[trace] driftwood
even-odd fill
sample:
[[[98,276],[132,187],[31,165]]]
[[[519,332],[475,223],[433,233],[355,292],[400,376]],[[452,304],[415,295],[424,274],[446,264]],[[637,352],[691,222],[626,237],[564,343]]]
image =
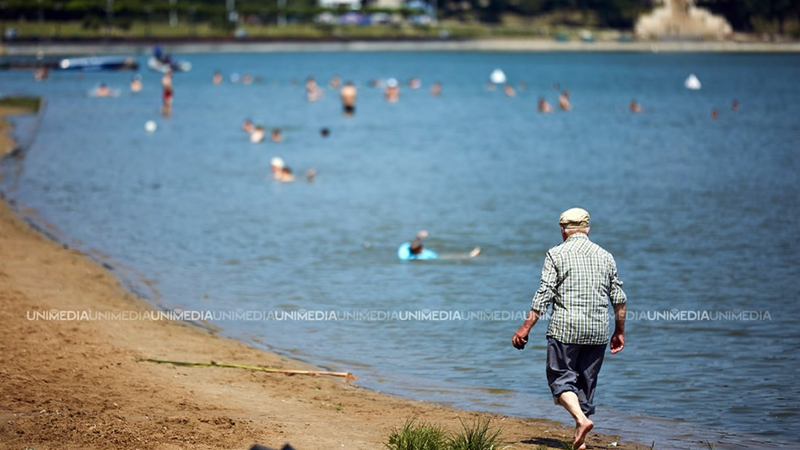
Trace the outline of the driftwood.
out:
[[[351,372],[312,371],[304,370],[294,370],[271,368],[211,361],[212,362],[187,362],[152,359],[140,359],[139,362],[151,362],[161,364],[170,364],[178,366],[187,366],[185,367],[195,366],[236,368],[241,369],[271,373],[277,373],[289,375],[333,376],[344,378],[347,383],[358,379]]]

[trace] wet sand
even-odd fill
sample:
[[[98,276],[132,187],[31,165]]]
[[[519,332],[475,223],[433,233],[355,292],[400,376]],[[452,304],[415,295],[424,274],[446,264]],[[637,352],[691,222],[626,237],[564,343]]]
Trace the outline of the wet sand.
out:
[[[19,217],[6,202],[0,201],[0,358],[0,440],[5,448],[68,449],[184,449],[246,449],[256,442],[278,448],[289,442],[299,450],[380,449],[390,431],[412,417],[439,424],[450,430],[458,430],[461,419],[489,418],[494,426],[502,428],[503,443],[514,449],[562,448],[562,442],[570,440],[573,429],[548,420],[515,418],[452,409],[429,403],[398,398],[354,386],[335,378],[272,374],[216,367],[179,367],[138,361],[147,358],[200,362],[214,361],[292,369],[316,369],[307,365],[218,336],[194,325],[172,321],[73,321],[29,320],[34,311],[153,311],[151,306],[125,289],[112,274],[82,254],[45,238]],[[588,440],[589,448],[604,448],[618,437],[591,435]],[[530,411],[532,417],[561,417],[566,413],[554,407],[545,411]],[[641,445],[620,442],[620,449],[644,449]],[[0,144],[0,156],[14,144],[8,139]],[[530,364],[521,357],[520,364]]]

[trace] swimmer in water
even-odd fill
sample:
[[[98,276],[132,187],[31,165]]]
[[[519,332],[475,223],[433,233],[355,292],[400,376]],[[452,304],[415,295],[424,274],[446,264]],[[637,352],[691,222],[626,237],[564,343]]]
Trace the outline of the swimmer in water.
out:
[[[393,103],[399,101],[400,90],[399,89],[398,81],[393,78],[389,78],[391,79],[387,80],[386,87],[384,93],[385,99],[389,102]]]
[[[280,180],[283,170],[285,166],[285,163],[283,159],[279,157],[273,157],[270,162],[270,168],[273,179]]]
[[[318,100],[322,97],[323,93],[321,88],[317,84],[313,76],[309,76],[306,80],[305,84],[307,101],[314,102]]]
[[[250,134],[250,141],[255,144],[260,143],[264,140],[265,136],[265,131],[263,126],[259,125],[254,128],[254,129]]]
[[[354,84],[349,80],[341,89],[340,94],[343,111],[345,116],[352,116],[355,112],[355,108],[357,96],[357,90]]]
[[[551,113],[552,111],[552,106],[542,97],[539,98],[538,107],[538,111],[541,113]]]
[[[504,92],[508,97],[512,98],[517,96],[515,95],[517,95],[515,90],[511,84],[505,84],[503,90],[504,88]]]
[[[253,133],[255,131],[255,127],[250,119],[245,119],[242,125],[242,130],[249,134]]]
[[[42,67],[37,67],[34,72],[34,79],[37,81],[43,81],[48,79],[49,75],[49,69],[44,66],[40,66]]]
[[[403,244],[408,246],[408,257],[401,256],[403,253],[403,247],[402,245],[398,252],[398,256],[402,259],[408,259],[412,260],[417,259],[423,259],[427,260],[436,259],[455,259],[476,258],[481,252],[481,247],[476,247],[466,254],[445,254],[439,255],[436,253],[429,250],[426,250],[422,242],[422,239],[428,237],[428,232],[424,230],[420,230],[416,235],[415,239],[409,244]]]
[[[565,89],[560,95],[558,101],[559,104],[559,108],[563,111],[570,111],[571,109],[571,105],[569,99],[569,92]]]
[[[142,88],[142,84],[141,77],[139,74],[137,74],[133,76],[130,84],[130,88],[131,92],[140,92]]]
[[[174,95],[172,78],[173,74],[171,68],[163,75],[162,80],[162,114],[165,116],[169,116],[171,113]]]
[[[105,83],[101,83],[95,90],[94,94],[98,97],[107,97],[111,96],[111,91]]]
[[[283,167],[280,172],[280,174],[276,181],[278,181],[286,183],[295,181],[295,178],[293,174],[291,169],[288,167]]]

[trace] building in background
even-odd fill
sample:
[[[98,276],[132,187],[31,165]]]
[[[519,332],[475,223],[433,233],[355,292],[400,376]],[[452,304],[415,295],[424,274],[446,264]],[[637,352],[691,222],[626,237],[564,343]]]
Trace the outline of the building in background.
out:
[[[716,15],[705,9],[696,7],[693,0],[662,0],[662,5],[648,14],[641,16],[636,22],[634,31],[638,39],[704,39],[708,38],[721,39],[729,37],[733,31],[731,26],[724,17]]]

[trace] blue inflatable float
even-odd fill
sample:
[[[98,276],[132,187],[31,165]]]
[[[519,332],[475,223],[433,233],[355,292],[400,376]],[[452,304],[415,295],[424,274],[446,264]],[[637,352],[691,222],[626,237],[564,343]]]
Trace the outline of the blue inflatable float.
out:
[[[438,258],[438,254],[431,250],[424,248],[422,250],[419,254],[412,254],[410,250],[410,242],[403,243],[398,249],[397,255],[400,260],[432,260]]]

